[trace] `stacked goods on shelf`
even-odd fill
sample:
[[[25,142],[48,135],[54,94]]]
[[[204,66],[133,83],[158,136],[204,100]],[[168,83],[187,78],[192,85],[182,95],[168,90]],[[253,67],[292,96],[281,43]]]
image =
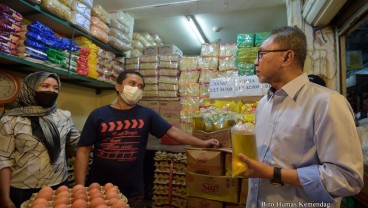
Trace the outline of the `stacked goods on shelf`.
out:
[[[37,21],[35,21],[30,24],[22,24],[19,44],[17,50],[17,55],[21,58],[23,58],[29,61],[45,64],[61,70],[70,70],[76,72],[78,55],[75,52],[79,50],[78,45],[73,41],[69,39],[65,38],[60,38],[55,32],[45,25]]]
[[[116,83],[116,74],[114,77],[115,71],[113,68],[113,64],[117,62],[115,62],[113,61],[116,56],[114,53],[107,51],[103,49],[99,48],[97,54],[97,69],[96,69],[98,73],[99,74],[97,79],[100,80],[114,84]]]
[[[93,8],[93,10],[91,18],[91,25],[88,33],[92,36],[93,36],[105,43],[108,43],[109,39],[108,38],[109,29],[108,25],[104,22],[101,20],[108,18],[107,13],[100,5],[94,5]]]
[[[134,59],[139,59],[140,64],[139,65],[139,71],[144,77],[145,85],[145,89],[143,92],[143,98],[146,99],[157,100],[157,99],[159,95],[159,88],[158,90],[159,82],[158,84],[159,76],[159,56],[157,55],[144,55],[137,58],[131,58]]]
[[[139,71],[140,65],[140,58],[138,57],[133,57],[129,58],[127,57],[125,58],[124,69],[129,70],[134,70]]]
[[[81,48],[84,48],[88,50],[89,52],[87,62],[88,72],[87,77],[93,78],[96,79],[100,76],[99,75],[97,71],[97,56],[99,48],[98,46],[94,44],[91,40],[85,37],[81,36],[74,39]],[[80,67],[85,67],[85,65],[78,65],[78,69]]]
[[[110,29],[108,34],[109,44],[120,50],[124,51],[128,51],[131,50],[131,46],[133,35],[134,18],[127,13],[120,10],[113,15],[111,15],[111,20]]]
[[[103,185],[96,183],[92,183],[89,187],[85,187],[79,184],[69,188],[66,186],[61,186],[54,190],[50,187],[43,187],[39,192],[32,194],[30,199],[23,203],[21,207],[26,208],[32,208],[65,207],[78,208],[87,207],[91,208],[104,207],[115,207],[124,208],[129,207],[127,199],[120,191],[118,188],[111,183],[107,183]]]
[[[181,57],[179,55],[175,54],[160,54],[159,67],[159,83],[158,87],[159,91],[159,98],[162,100],[166,100],[173,99],[178,100],[179,94],[179,87],[178,83],[180,71],[179,70],[179,62]],[[180,118],[180,116],[177,117]]]
[[[122,71],[124,71],[124,67],[125,59],[126,58],[117,56],[112,60],[111,66],[112,64],[112,76],[113,76],[117,78]]]
[[[186,182],[185,178],[186,164],[186,158],[185,154],[181,153],[172,153],[157,151],[155,155],[155,170],[153,194],[152,201],[152,208],[165,207],[171,207],[186,208]]]
[[[219,72],[218,77],[225,77],[234,74],[234,72],[237,73],[236,56],[238,49],[236,44],[234,43],[230,43],[228,44],[220,44],[219,59]]]
[[[183,57],[180,62],[180,72],[181,70],[179,81],[179,86],[181,105],[181,128],[190,134],[192,131],[192,118],[195,112],[199,111],[200,102],[199,91],[199,82],[200,70],[198,67],[198,57]]]
[[[258,48],[262,43],[262,42],[270,36],[270,32],[260,32],[258,33],[252,33],[238,34],[237,39],[237,45],[238,49],[237,58],[237,62],[239,73],[239,75],[253,75],[255,74],[254,69],[254,62],[257,57],[257,54]]]
[[[179,100],[166,100],[168,101],[161,100],[160,102],[160,106],[159,113],[161,116],[163,118],[172,125],[178,128],[181,128],[181,122],[180,115],[181,105]],[[166,135],[165,135],[161,138],[160,142],[161,144],[170,145],[176,145],[181,144],[181,143],[177,141]]]
[[[138,57],[144,54],[145,55],[154,55],[159,54],[158,50],[158,46],[162,45],[163,44],[161,39],[160,38],[157,34],[141,33],[134,33],[133,36],[132,46],[131,57]]]
[[[2,4],[0,4],[0,12],[1,10],[0,17],[0,50],[1,52],[9,54],[14,55],[17,53],[16,48],[17,48],[21,29],[21,25],[20,22],[21,22],[23,18],[21,14],[10,8]]]
[[[70,22],[78,28],[85,32],[89,32],[91,24],[91,12],[93,4],[93,2],[92,1],[84,0],[72,0],[69,6],[71,10]]]

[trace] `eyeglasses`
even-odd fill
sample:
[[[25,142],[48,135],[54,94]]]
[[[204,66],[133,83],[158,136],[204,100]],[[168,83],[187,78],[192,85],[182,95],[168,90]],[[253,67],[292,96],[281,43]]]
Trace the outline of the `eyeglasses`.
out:
[[[260,60],[263,56],[264,55],[271,52],[285,52],[289,50],[290,49],[280,49],[276,50],[267,50],[257,51],[257,62],[261,61]]]

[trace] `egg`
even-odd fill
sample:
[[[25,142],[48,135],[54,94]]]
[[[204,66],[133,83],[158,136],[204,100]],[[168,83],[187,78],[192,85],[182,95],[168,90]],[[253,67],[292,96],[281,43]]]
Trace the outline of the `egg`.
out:
[[[102,193],[100,192],[93,192],[95,193],[91,193],[89,194],[90,200],[91,201],[96,198],[104,198]]]
[[[74,193],[79,190],[85,189],[85,187],[83,185],[79,184],[75,185],[72,189],[72,193]]]
[[[72,200],[73,202],[79,199],[81,199],[87,201],[88,201],[88,198],[86,193],[79,192],[75,194],[72,198]]]
[[[90,204],[90,208],[96,208],[101,205],[106,205],[106,203],[104,199],[102,198],[96,198],[92,200]]]
[[[113,187],[115,186],[111,183],[106,183],[104,186],[104,190],[106,191],[112,187]]]
[[[58,187],[55,192],[56,195],[61,192],[64,191],[68,191],[69,193],[69,188],[65,185],[61,185],[63,186]]]
[[[76,195],[80,193],[87,194],[87,193],[86,189],[82,188],[84,189],[78,189],[73,192],[72,191],[72,196]]]
[[[88,195],[92,195],[96,193],[102,193],[100,189],[94,188],[93,188],[88,191]]]
[[[95,208],[108,208],[108,206],[106,205],[99,205]]]
[[[41,198],[42,198],[48,201],[51,201],[53,197],[53,193],[52,191],[50,192],[45,190],[45,191],[37,193],[36,198],[36,199]]]
[[[72,208],[88,208],[88,204],[85,200],[81,199],[79,199],[75,200],[72,204]]]
[[[89,190],[95,188],[99,189],[100,191],[101,189],[101,185],[99,183],[95,182],[89,185]]]
[[[127,207],[125,202],[121,200],[117,200],[119,201],[114,202],[112,206],[110,207],[113,208],[126,208]]]
[[[111,192],[112,191],[117,193],[118,195],[120,191],[119,190],[116,186],[112,186],[114,187],[110,187],[106,192]]]
[[[47,207],[49,205],[49,201],[44,198],[36,198],[32,203],[32,207],[35,206],[39,205],[40,206],[46,205],[45,206]]]
[[[60,192],[55,195],[55,199],[57,199],[63,197],[68,197],[69,199],[70,195],[69,191],[62,191]]]
[[[51,187],[47,186],[42,188],[41,189],[39,192],[46,192],[44,191],[49,192],[53,192],[53,189]]]
[[[54,206],[54,208],[69,208],[69,206],[65,204],[61,204]]]
[[[62,197],[55,199],[53,202],[53,206],[54,208],[58,205],[62,204],[69,205],[70,203],[70,199],[66,197]]]
[[[105,199],[119,198],[119,196],[116,192],[112,191],[109,190],[106,194],[105,192]]]
[[[34,204],[36,205],[32,205],[31,208],[49,208],[49,206],[48,205],[40,204]]]
[[[108,200],[107,204],[108,206],[112,206],[116,201],[118,201],[120,200],[116,198],[112,198]]]

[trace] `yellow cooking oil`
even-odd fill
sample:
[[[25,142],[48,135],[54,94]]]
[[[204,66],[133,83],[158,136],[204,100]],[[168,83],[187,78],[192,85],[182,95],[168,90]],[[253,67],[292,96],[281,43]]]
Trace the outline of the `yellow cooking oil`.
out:
[[[257,155],[256,138],[254,132],[254,126],[251,124],[245,123],[241,123],[236,125],[231,129],[232,149],[232,176],[242,176],[243,173],[247,170],[247,166],[238,158],[239,153],[242,153],[249,157],[253,159],[257,159]]]

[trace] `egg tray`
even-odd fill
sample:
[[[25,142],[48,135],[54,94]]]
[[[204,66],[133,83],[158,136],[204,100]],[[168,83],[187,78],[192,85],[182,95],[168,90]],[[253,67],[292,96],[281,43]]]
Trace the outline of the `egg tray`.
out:
[[[22,203],[20,208],[31,208],[32,206],[33,201],[36,199],[36,195],[39,193],[33,193],[29,200],[26,201]],[[126,204],[127,208],[129,208],[128,200],[123,194],[119,192],[118,195],[120,200],[123,200]],[[90,204],[89,198],[90,198],[89,194],[88,187],[85,187],[88,199],[87,204],[89,208]],[[67,206],[70,208],[72,208],[72,206],[71,204],[73,199],[71,195],[70,198],[70,205]],[[55,201],[49,201],[49,208],[52,208],[53,206],[53,202]],[[104,190],[101,190],[102,193],[104,198],[106,197],[105,192]],[[53,197],[51,198],[55,198],[56,193],[55,195],[56,190],[53,190]],[[72,189],[69,189],[69,193],[72,194]],[[107,203],[108,201],[106,198],[105,202]],[[109,208],[111,208],[111,206],[106,206]]]

